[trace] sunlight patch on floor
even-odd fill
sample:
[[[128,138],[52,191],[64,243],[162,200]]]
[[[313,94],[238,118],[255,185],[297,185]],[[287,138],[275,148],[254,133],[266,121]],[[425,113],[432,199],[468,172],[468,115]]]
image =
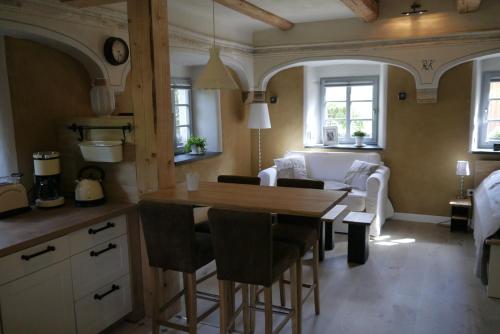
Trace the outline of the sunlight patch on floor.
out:
[[[406,244],[415,243],[417,239],[411,238],[407,238],[393,239],[392,240],[390,235],[382,235],[378,237],[374,237],[373,240],[375,245],[388,246],[393,246],[402,244]]]

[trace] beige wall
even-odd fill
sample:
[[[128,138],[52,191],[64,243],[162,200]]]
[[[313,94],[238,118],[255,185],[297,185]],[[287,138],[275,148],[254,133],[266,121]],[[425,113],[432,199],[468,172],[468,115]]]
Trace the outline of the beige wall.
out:
[[[455,165],[457,160],[498,159],[495,155],[477,155],[468,153],[471,81],[472,77],[472,63],[466,63],[455,68],[446,73],[441,80],[438,104],[417,104],[415,98],[415,82],[411,74],[404,70],[393,66],[389,66],[388,89],[387,147],[380,152],[385,162],[391,169],[390,189],[389,194],[397,212],[445,216],[449,214],[448,200],[456,196],[458,188],[458,180],[455,174]],[[263,131],[263,166],[267,167],[273,164],[272,159],[280,156],[288,150],[303,149],[303,67],[297,67],[280,72],[271,79],[268,86],[267,96],[277,95],[280,101],[275,105],[269,105],[272,129]],[[256,173],[256,136],[252,134],[252,149],[253,159],[252,170]],[[406,91],[409,98],[405,101],[399,101],[396,94],[400,91]],[[472,187],[472,177],[468,177],[466,182],[467,187]]]
[[[239,89],[234,91],[221,91],[220,95],[222,128],[222,137],[223,153],[217,157],[177,166],[175,170],[177,182],[184,182],[186,172],[198,172],[202,181],[216,181],[218,174],[227,174],[250,175],[251,171],[250,158],[251,145],[250,138],[250,131],[247,127],[246,108],[242,102],[242,95]],[[235,72],[231,71],[234,78],[237,79]]]
[[[84,67],[74,59],[59,51],[31,41],[6,37],[6,58],[13,116],[19,169],[25,174],[24,181],[29,190],[32,184],[33,164],[32,153],[41,150],[57,150],[56,120],[61,117],[80,116],[92,116],[89,97],[90,79]]]

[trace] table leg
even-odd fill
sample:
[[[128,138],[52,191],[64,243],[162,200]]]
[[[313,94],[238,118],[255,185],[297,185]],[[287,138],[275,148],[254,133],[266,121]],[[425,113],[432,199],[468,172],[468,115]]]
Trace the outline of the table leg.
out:
[[[333,236],[333,222],[329,221],[324,221],[325,227],[324,231],[325,235],[325,242],[324,249],[327,250],[332,250],[334,249]]]
[[[354,224],[350,223],[348,227],[348,262],[363,264],[367,261],[369,254],[369,225],[361,224]]]
[[[319,261],[323,261],[325,256],[324,245],[323,236],[324,238],[324,232],[323,234],[324,227],[324,223],[322,220],[320,224],[319,244]]]

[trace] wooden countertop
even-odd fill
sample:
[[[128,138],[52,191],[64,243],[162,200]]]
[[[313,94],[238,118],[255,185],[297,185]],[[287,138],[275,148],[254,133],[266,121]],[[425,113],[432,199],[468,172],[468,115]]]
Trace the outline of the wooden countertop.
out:
[[[57,238],[77,230],[90,226],[99,222],[128,212],[136,207],[136,204],[130,203],[107,203],[101,206],[85,208],[81,208],[75,207],[73,201],[67,201],[65,205],[59,208],[43,209],[35,208],[28,212],[11,217],[0,219],[0,257],[8,255],[21,250],[52,239]]]

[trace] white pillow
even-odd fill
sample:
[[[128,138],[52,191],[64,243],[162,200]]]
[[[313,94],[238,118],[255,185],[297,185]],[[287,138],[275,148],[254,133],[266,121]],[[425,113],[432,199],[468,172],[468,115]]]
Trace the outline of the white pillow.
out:
[[[379,166],[378,164],[374,164],[359,160],[355,160],[352,164],[345,177],[344,180],[345,183],[350,185],[354,188],[364,191],[366,191],[366,182],[369,176],[376,171]]]
[[[305,160],[303,156],[291,156],[286,158],[274,159],[274,162],[277,168],[278,174],[277,172],[277,177],[280,178],[308,179],[307,171],[306,169]]]

